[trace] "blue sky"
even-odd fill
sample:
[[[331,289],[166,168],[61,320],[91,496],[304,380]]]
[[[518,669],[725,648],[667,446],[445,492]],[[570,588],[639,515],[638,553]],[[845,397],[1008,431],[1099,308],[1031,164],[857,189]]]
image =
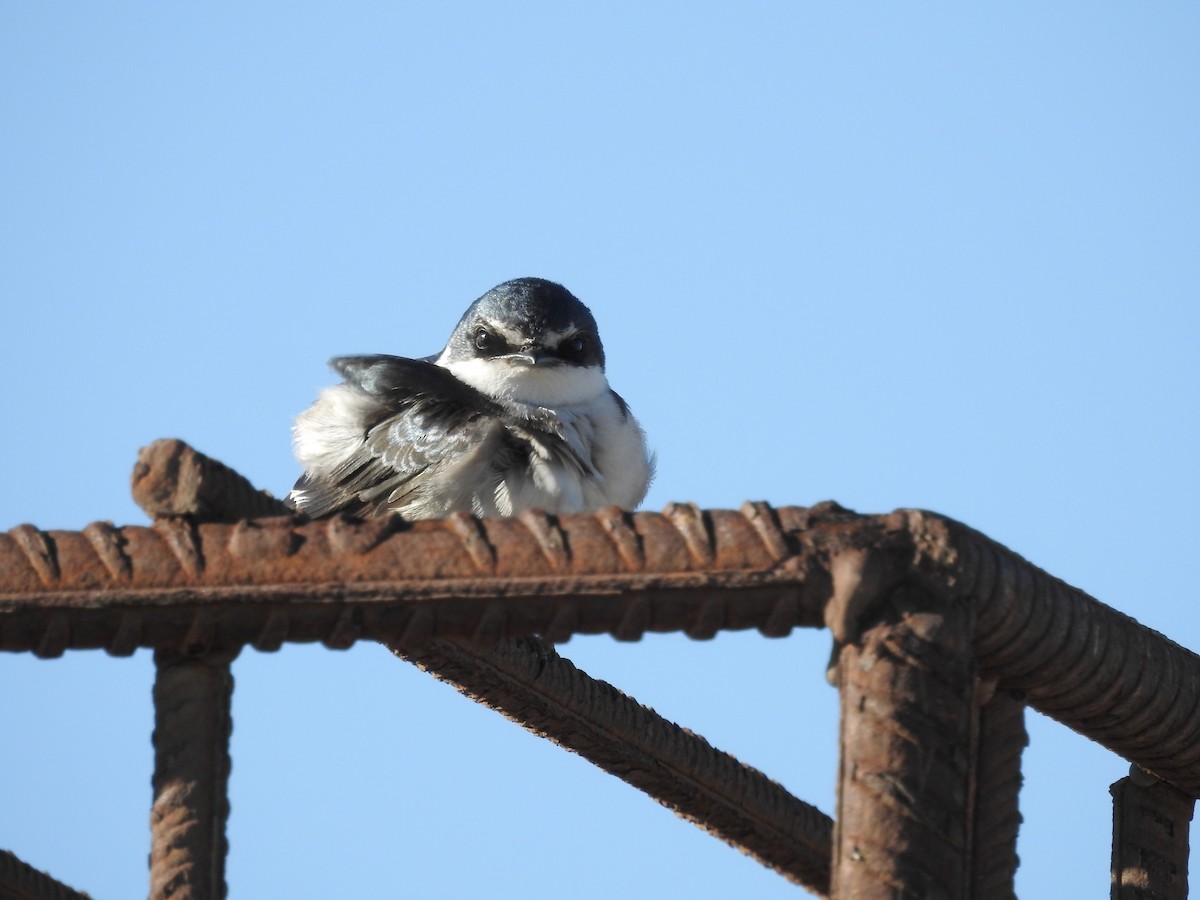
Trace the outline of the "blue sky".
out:
[[[294,481],[289,422],[333,378],[324,361],[340,353],[434,353],[471,300],[502,279],[534,274],[562,281],[594,309],[606,342],[610,379],[642,419],[660,459],[647,509],[678,499],[727,508],[749,498],[804,506],[830,497],[865,513],[920,506],[962,519],[1062,578],[1192,648],[1200,647],[1193,510],[1200,502],[1200,361],[1200,10],[1189,4],[602,4],[211,3],[191,6],[117,2],[100,5],[5,4],[0,13],[0,358],[9,388],[0,393],[0,527],[78,528],[93,520],[144,523],[127,489],[138,447],[177,435],[279,494]],[[794,897],[796,889],[619,782],[482,709],[371,645],[342,653],[293,645],[276,654],[243,653],[236,663],[229,896],[316,898],[403,890],[414,895],[519,897],[547,883],[571,897]],[[75,652],[55,662],[1,655],[0,845],[103,900],[147,890],[151,659]],[[627,646],[603,637],[571,641],[564,654],[833,813],[837,694],[823,682],[829,635],[807,631],[779,641],[732,633],[705,643],[660,636]],[[1017,890],[1025,898],[1101,895],[1108,889],[1109,786],[1126,764],[1055,723],[1031,712]]]

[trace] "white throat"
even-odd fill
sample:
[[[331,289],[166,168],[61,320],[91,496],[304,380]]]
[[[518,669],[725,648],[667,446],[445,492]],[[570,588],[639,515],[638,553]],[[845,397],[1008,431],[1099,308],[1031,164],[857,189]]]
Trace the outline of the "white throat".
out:
[[[599,366],[583,367],[568,365],[532,365],[501,359],[474,358],[465,360],[449,360],[444,352],[435,363],[449,370],[456,378],[488,396],[502,401],[522,403],[553,409],[564,406],[575,406],[590,403],[609,390],[606,376]]]

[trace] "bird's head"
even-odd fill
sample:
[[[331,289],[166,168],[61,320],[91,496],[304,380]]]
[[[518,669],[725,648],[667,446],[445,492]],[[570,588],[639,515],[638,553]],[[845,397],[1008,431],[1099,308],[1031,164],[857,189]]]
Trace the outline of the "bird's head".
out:
[[[499,284],[475,301],[462,317],[436,362],[461,380],[485,394],[498,399],[549,407],[587,403],[609,388],[604,372],[604,351],[593,316],[587,307],[561,285],[539,278],[523,278]]]

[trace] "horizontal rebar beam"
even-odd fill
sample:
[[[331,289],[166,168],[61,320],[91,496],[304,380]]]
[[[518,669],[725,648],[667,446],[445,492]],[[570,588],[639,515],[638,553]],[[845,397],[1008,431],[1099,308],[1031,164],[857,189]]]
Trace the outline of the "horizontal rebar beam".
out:
[[[486,641],[537,633],[558,642],[576,633],[606,633],[635,641],[646,631],[684,631],[703,638],[723,629],[758,627],[771,634],[785,634],[798,625],[819,626],[824,590],[806,588],[808,554],[793,553],[786,534],[806,510],[775,510],[758,503],[740,513],[675,506],[663,514],[604,511],[558,519],[541,513],[481,520],[462,515],[408,524],[394,518],[363,521],[341,518],[303,523],[286,516],[227,524],[164,518],[147,527],[93,524],[79,532],[42,532],[24,525],[0,536],[0,648],[53,656],[71,648],[104,648],[121,655],[140,647],[194,651],[198,645],[277,647],[283,641],[318,641],[342,648],[360,639],[459,637]]]
[[[538,513],[482,520],[463,515],[408,524],[395,519],[301,522],[285,517],[226,524],[159,523],[122,529],[96,522],[80,532],[43,532],[26,525],[0,535],[0,648],[54,656],[69,648],[102,647],[121,655],[142,646],[180,650],[248,644],[271,650],[285,641],[320,641],[343,648],[362,638],[416,642],[429,637],[463,638],[482,643],[537,633],[555,643],[578,633],[606,633],[635,640],[647,631],[678,631],[703,638],[725,629],[758,628],[768,636],[827,622],[839,641],[852,636],[860,620],[900,582],[915,582],[941,602],[976,604],[974,648],[980,672],[1024,693],[1029,704],[1189,793],[1200,793],[1200,657],[1050,576],[971,529],[928,512],[902,511],[885,516],[857,516],[831,504],[809,509],[746,504],[739,513],[674,504],[661,514],[603,510],[595,514],[554,517]]]

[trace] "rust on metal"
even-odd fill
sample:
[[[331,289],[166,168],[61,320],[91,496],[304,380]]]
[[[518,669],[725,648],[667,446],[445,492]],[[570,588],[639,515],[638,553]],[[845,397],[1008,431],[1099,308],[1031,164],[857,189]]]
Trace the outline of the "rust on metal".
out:
[[[971,842],[969,867],[971,880],[968,895],[973,900],[1012,900],[1015,896],[1015,875],[1018,864],[1017,847],[1018,830],[1022,820],[1018,800],[1022,782],[1021,755],[1029,740],[1024,723],[1024,704],[1007,691],[995,691],[995,684],[988,684],[986,691],[991,697],[980,697],[977,690],[976,738],[973,749],[970,809]]]
[[[71,888],[21,860],[9,851],[0,850],[0,896],[8,900],[90,900],[90,895]]]
[[[166,650],[155,653],[156,675],[153,692],[155,711],[154,745],[155,766],[152,784],[154,797],[151,815],[150,900],[203,900],[226,897],[225,866],[227,847],[225,827],[229,812],[227,789],[230,766],[228,743],[231,730],[230,705],[233,683],[229,665],[236,650],[187,657]]]
[[[191,516],[203,521],[222,521],[269,516],[278,513],[282,505],[278,500],[255,488],[239,474],[218,461],[199,453],[184,442],[174,439],[163,439],[154,442],[141,450],[132,475],[132,492],[136,503],[152,518]]]
[[[970,608],[964,605],[947,606],[937,612],[921,591],[904,588],[896,590],[886,602],[886,615],[840,649],[837,670],[841,703],[840,754],[831,897],[841,900],[881,898],[965,898],[969,889],[970,737],[974,696],[974,665],[970,648]]]
[[[1144,776],[1138,778],[1128,777],[1120,779],[1110,787],[1114,806],[1114,824],[1112,866],[1112,900],[1184,900],[1188,895],[1189,830],[1194,811],[1195,799],[1169,785]]]
[[[215,634],[212,617],[201,613],[193,620],[180,650],[158,650],[155,654],[153,747],[155,751],[151,819],[150,900],[217,900],[226,896],[225,863],[227,854],[228,782],[231,765],[229,749],[233,679],[230,665],[238,648],[211,650]],[[134,498],[155,520],[155,528],[171,544],[173,552],[191,576],[198,576],[205,566],[192,529],[195,521],[228,521],[280,512],[276,500],[258,492],[238,474],[178,441],[159,441],[141,450],[132,478]],[[129,581],[133,571],[112,526],[90,526],[92,546],[115,579]],[[141,616],[135,613],[125,619],[117,653],[132,652],[133,634],[140,634]],[[239,552],[246,556],[257,549],[243,542]]]
[[[641,790],[686,819],[820,896],[828,894],[832,820],[817,808],[798,799],[757,770],[712,747],[707,741],[667,720],[606,683],[587,676],[538,638],[506,641],[490,649],[453,641],[430,641],[417,649],[393,645],[392,651],[459,689],[462,693],[498,711],[529,730],[583,756],[596,765]]]
[[[324,640],[348,604],[361,606],[364,638],[379,639],[405,631],[419,607],[428,608],[435,637],[471,637],[486,606],[499,603],[509,638],[553,630],[565,640],[575,633],[618,633],[634,639],[644,631],[678,631],[694,624],[696,588],[705,588],[707,628],[718,615],[721,629],[759,627],[778,633],[819,624],[822,590],[805,590],[806,566],[817,558],[799,551],[781,560],[765,545],[753,521],[737,511],[707,511],[715,537],[713,559],[702,568],[669,517],[652,513],[624,513],[626,536],[614,540],[612,511],[555,518],[539,513],[478,521],[466,532],[461,518],[403,523],[396,519],[299,521],[288,516],[217,524],[184,518],[160,519],[149,527],[113,528],[103,546],[120,548],[123,574],[114,577],[112,555],[100,556],[85,532],[55,531],[0,535],[0,649],[35,651],[56,614],[66,615],[67,649],[108,647],[127,612],[141,613],[140,646],[177,649],[200,611],[220,612],[213,637],[217,645],[255,644],[271,612],[287,614],[289,641]],[[33,560],[49,555],[61,566],[58,574],[47,580]],[[481,540],[495,560],[488,573],[480,572]],[[632,540],[642,547],[636,571],[627,545]],[[31,558],[28,546],[46,548]],[[725,601],[723,613],[710,605]]]
[[[319,641],[334,649],[374,639],[479,700],[645,790],[664,804],[819,894],[830,884],[833,896],[1011,897],[1026,702],[1171,784],[1114,786],[1116,833],[1113,896],[1173,896],[1167,882],[1186,869],[1186,823],[1200,787],[1200,658],[955,521],[917,509],[864,517],[829,503],[808,509],[748,503],[735,512],[674,503],[660,514],[605,509],[592,514],[479,519],[459,514],[440,521],[297,519],[231,470],[172,440],[145,449],[134,475],[134,495],[156,519],[150,528],[93,523],[77,533],[20,526],[0,536],[0,648],[53,657],[76,648],[103,648],[119,656],[154,647],[167,707],[183,696],[206,697],[178,722],[200,722],[199,742],[212,750],[228,738],[228,659],[246,644],[269,651],[289,641]],[[828,819],[757,773],[574,668],[549,647],[577,635],[606,633],[625,641],[668,630],[704,640],[720,631],[755,628],[768,637],[825,624],[834,635],[843,714],[838,826],[831,840]],[[198,813],[205,801],[157,807],[172,787],[156,773],[156,823]],[[223,795],[220,758],[182,766]],[[197,896],[223,893],[223,872],[213,875]],[[156,856],[169,871],[171,841],[160,846],[156,824]],[[210,857],[224,855],[222,814]]]
[[[353,634],[362,639],[468,638],[478,633],[486,609],[494,621],[482,633],[514,637],[543,634],[558,642],[578,633],[609,633],[632,639],[644,631],[694,632],[754,628],[772,636],[823,623],[839,555],[870,549],[867,579],[883,595],[892,581],[909,580],[943,603],[964,602],[976,608],[974,647],[981,674],[1025,692],[1029,704],[1188,792],[1200,792],[1200,657],[1052,577],[982,535],[943,517],[917,511],[862,517],[833,506],[764,510],[751,504],[741,510],[621,514],[642,548],[634,558],[612,536],[614,513],[484,519],[465,527],[462,518],[404,523],[394,519],[301,522],[289,517],[183,526],[39,532],[25,527],[0,536],[0,648],[52,656],[72,648],[182,648],[202,616],[213,646],[273,646],[277,640],[324,641],[338,629],[347,605],[358,608]],[[856,616],[868,616],[874,599],[860,596],[847,609],[842,626],[850,634]]]
[[[824,813],[796,798],[760,772],[711,747],[704,739],[675,725],[604,682],[590,678],[538,638],[502,639],[506,621],[502,604],[488,604],[474,629],[473,643],[432,640],[424,629],[409,646],[392,641],[392,652],[539,735],[573,751],[643,791],[680,815],[819,895],[828,892],[832,821]],[[169,500],[156,508],[161,516],[175,509],[201,509],[217,520],[237,519],[238,504],[255,489],[232,469],[212,465],[201,454],[176,442],[159,442],[141,453],[134,480],[155,485]],[[162,873],[151,881],[168,885],[177,873],[197,875],[217,851],[224,852],[224,819],[212,821],[220,846],[197,845],[195,823],[214,812],[171,791],[156,795],[154,863]],[[203,735],[193,731],[190,739],[202,747],[224,750],[219,722],[202,725],[228,705],[228,693],[219,691],[222,671],[210,655],[187,682],[193,695],[208,682],[209,692],[191,712],[201,720]],[[461,540],[478,574],[493,574],[497,557],[479,520],[457,513],[446,524]],[[188,767],[193,801],[222,793],[229,762],[218,754],[198,755],[193,751]],[[633,571],[644,565],[641,547],[625,512],[604,511],[597,518]],[[185,699],[172,684],[193,661],[173,653],[168,661],[160,651],[156,695],[170,693],[176,706]],[[369,532],[342,523],[336,531],[342,552],[367,553],[387,531]],[[325,645],[344,648],[361,636],[361,625],[347,604]],[[531,516],[526,524],[548,551],[552,565],[566,566],[565,545],[544,529],[545,517]],[[234,533],[242,552],[279,552],[261,530],[248,527]],[[207,483],[193,477],[183,486],[158,470],[178,459],[189,460],[190,470],[210,473]],[[278,612],[268,623],[264,649],[276,649],[287,637],[287,616]],[[679,507],[673,514],[688,522],[704,522],[695,507]],[[286,512],[281,502],[262,494],[268,512]],[[179,757],[171,753],[159,768],[180,771]],[[185,720],[174,721],[177,736],[186,737]],[[208,880],[223,890],[223,874],[215,872]],[[202,505],[194,494],[204,484],[208,497]],[[711,563],[710,550],[696,556]],[[227,815],[227,805],[215,811]]]

